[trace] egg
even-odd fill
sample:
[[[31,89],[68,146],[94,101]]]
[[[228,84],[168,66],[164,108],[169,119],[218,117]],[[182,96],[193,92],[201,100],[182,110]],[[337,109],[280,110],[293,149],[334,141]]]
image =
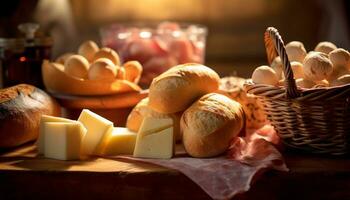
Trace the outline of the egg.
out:
[[[97,80],[112,81],[116,79],[117,72],[117,68],[114,64],[113,62],[106,58],[99,58],[101,59],[97,59],[94,63],[91,64],[88,74],[88,78],[91,80]]]
[[[106,47],[102,48],[94,55],[94,56],[93,60],[95,61],[101,58],[106,58],[112,61],[113,64],[117,66],[120,66],[120,60],[119,56],[113,49]]]
[[[255,69],[252,75],[252,81],[255,83],[260,84],[277,85],[279,80],[278,79],[276,73],[271,67],[267,66],[260,66]]]
[[[78,49],[78,54],[83,56],[90,62],[92,62],[94,58],[94,55],[99,51],[99,47],[98,46],[94,41],[88,40],[81,44]]]
[[[89,63],[86,58],[80,55],[72,55],[66,60],[65,65],[64,72],[72,76],[74,76],[80,78],[85,79],[88,77]]]

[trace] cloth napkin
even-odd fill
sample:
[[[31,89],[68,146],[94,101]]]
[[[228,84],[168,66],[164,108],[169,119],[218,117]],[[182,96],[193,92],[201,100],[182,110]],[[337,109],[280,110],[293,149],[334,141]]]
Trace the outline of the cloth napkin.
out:
[[[169,160],[161,159],[144,159],[127,156],[117,156],[120,158],[155,164],[161,166],[177,170],[184,174],[203,189],[211,198],[220,200],[233,198],[235,195],[249,190],[253,179],[259,178],[255,175],[260,175],[269,169],[284,171],[289,171],[282,156],[275,146],[279,144],[279,139],[274,128],[270,125],[266,125],[258,130],[250,131],[243,137],[239,137],[232,141],[232,143],[226,155],[220,157],[203,159],[199,158],[193,158],[178,150],[175,157]]]

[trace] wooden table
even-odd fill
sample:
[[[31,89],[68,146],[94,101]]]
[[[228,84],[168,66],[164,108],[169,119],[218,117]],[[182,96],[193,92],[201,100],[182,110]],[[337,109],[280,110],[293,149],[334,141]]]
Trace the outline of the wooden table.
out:
[[[84,161],[61,161],[48,159],[41,157],[36,157],[36,151],[34,145],[27,145],[10,152],[0,154],[0,199],[75,199],[192,199],[211,199],[198,186],[180,172],[149,164],[123,161],[118,159],[94,158]],[[288,152],[285,156],[287,164],[290,169],[289,173],[272,171],[267,172],[254,183],[250,191],[244,194],[236,196],[234,199],[350,199],[350,158],[330,158],[310,156],[299,156]]]

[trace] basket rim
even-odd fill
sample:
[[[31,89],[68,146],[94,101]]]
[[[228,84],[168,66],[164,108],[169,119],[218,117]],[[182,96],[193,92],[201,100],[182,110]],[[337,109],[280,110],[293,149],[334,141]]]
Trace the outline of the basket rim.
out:
[[[315,88],[305,88],[297,87],[301,97],[293,98],[295,100],[332,100],[337,99],[350,98],[350,83],[345,85],[329,87]],[[248,93],[258,96],[266,97],[276,99],[290,99],[286,97],[286,90],[285,86],[276,86],[264,84],[259,84],[255,83],[250,79],[244,83],[244,90]]]

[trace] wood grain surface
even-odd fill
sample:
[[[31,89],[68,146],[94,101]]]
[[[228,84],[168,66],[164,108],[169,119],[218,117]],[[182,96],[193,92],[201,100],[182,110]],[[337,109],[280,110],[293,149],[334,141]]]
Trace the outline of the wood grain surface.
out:
[[[96,157],[81,161],[59,161],[37,156],[35,147],[31,144],[9,151],[2,151],[0,158],[0,189],[1,199],[30,199],[34,198],[45,199],[210,199],[210,197],[188,178],[177,171],[149,164],[127,161],[121,159]],[[318,157],[311,155],[300,156],[294,152],[286,152],[285,156],[287,164],[290,169],[288,173],[283,172],[269,171],[258,178],[249,192],[236,196],[235,199],[350,199],[350,160],[346,157],[337,158],[323,157]]]

